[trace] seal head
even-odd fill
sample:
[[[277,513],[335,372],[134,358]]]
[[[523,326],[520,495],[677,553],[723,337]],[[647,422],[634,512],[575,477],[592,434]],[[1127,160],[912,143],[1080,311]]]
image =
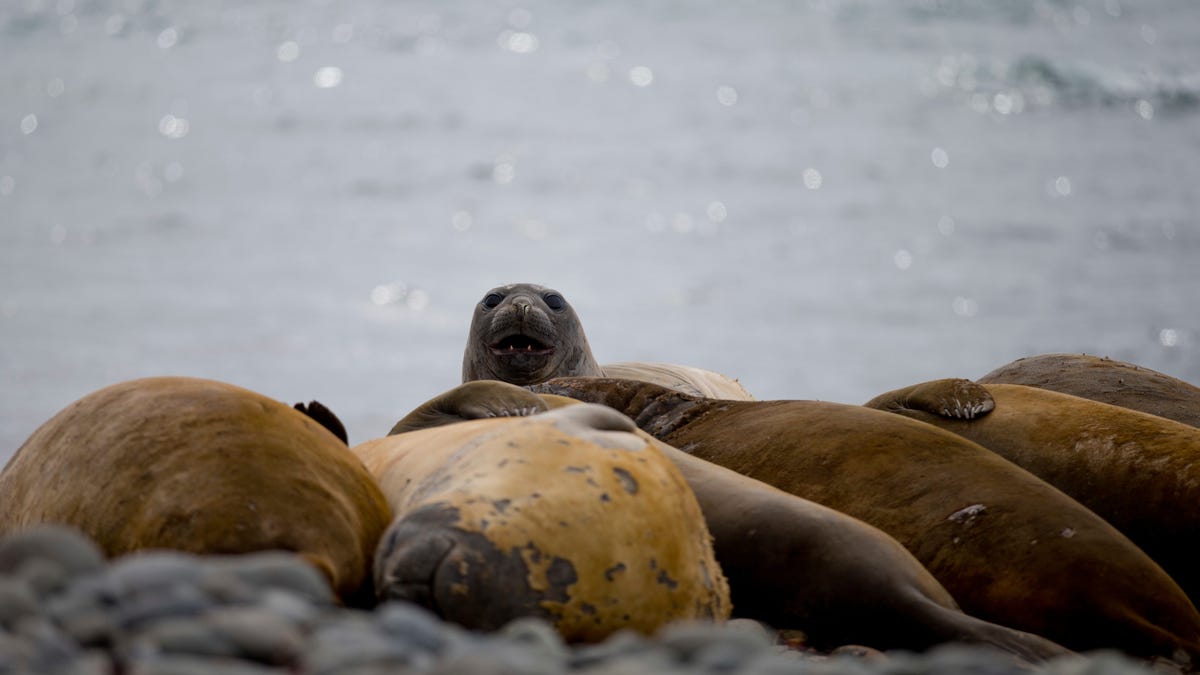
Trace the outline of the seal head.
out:
[[[519,385],[536,384],[555,377],[572,376],[600,376],[601,370],[594,358],[580,322],[573,308],[557,290],[533,284],[518,283],[490,289],[476,306],[463,359],[463,382],[478,380],[498,380]]]

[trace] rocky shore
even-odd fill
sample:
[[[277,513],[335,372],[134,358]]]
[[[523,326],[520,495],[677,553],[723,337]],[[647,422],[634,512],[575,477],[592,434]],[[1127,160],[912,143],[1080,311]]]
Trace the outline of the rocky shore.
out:
[[[386,602],[370,611],[340,607],[320,572],[297,556],[279,551],[240,556],[197,556],[176,552],[147,552],[106,562],[92,542],[68,529],[43,527],[0,539],[0,673],[53,673],[69,675],[165,675],[305,673],[315,675],[428,674],[483,675],[557,675],[564,672],[603,675],[722,673],[746,675],[1003,674],[1038,672],[1057,675],[1108,675],[1164,672],[1116,653],[1093,653],[1030,666],[994,650],[951,644],[920,654],[848,648],[822,655],[785,645],[774,631],[749,620],[734,620],[724,625],[674,623],[651,638],[623,631],[596,645],[565,645],[549,625],[538,619],[519,619],[494,634],[473,633],[440,620],[424,609],[407,603]]]

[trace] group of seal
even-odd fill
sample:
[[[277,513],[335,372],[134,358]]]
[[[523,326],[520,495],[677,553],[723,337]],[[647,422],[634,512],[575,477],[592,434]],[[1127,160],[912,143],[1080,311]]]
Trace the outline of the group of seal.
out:
[[[952,432],[983,446],[1055,486],[1116,527],[1161,565],[1193,600],[1200,598],[1200,552],[1185,543],[1200,532],[1200,428],[1134,409],[1044,388],[998,382],[1002,375],[992,375],[986,385],[965,380],[936,380],[885,393],[865,403],[869,407],[890,411]],[[1200,388],[1118,362],[1087,359],[1072,359],[1086,368],[1130,379],[1139,375],[1153,384],[1159,400],[1168,399],[1183,412],[1190,408],[1178,403],[1192,400],[1191,412],[1200,413]],[[947,400],[956,399],[968,407],[987,407],[991,412],[966,419],[945,414]],[[1108,390],[1107,400],[1129,404],[1148,405],[1138,396],[1120,395],[1120,390]],[[1063,385],[1088,381],[1076,369]]]
[[[528,386],[535,391],[606,404],[631,417],[643,430],[687,453],[861,519],[900,540],[970,614],[1051,638],[1073,649],[1115,647],[1143,656],[1200,655],[1200,616],[1177,580],[1128,538],[1091,509],[989,449],[962,436],[862,407],[813,401],[753,402],[751,396],[717,396],[669,383],[621,373],[624,380],[609,378],[590,352],[576,313],[556,290],[528,284],[515,284],[490,290],[477,307],[464,357],[464,380],[496,379]],[[510,321],[503,330],[490,329],[496,311],[532,312],[539,296],[559,316],[554,333],[541,332],[534,350],[553,355],[561,343],[579,367],[556,367],[548,360],[535,369],[513,359],[502,363],[507,344],[493,339],[516,334]],[[979,385],[952,380],[933,392],[939,418],[947,424],[977,424],[995,414],[995,400],[973,394]],[[1144,528],[1177,542],[1191,517],[1167,515],[1170,504],[1149,502],[1142,508]],[[1023,427],[1032,430],[1042,426],[1031,420]],[[734,582],[735,613],[739,605]],[[1055,433],[1052,423],[1042,433]],[[1175,479],[1186,484],[1190,474]]]
[[[0,534],[46,522],[75,525],[113,556],[153,547],[226,554],[276,548],[298,552],[324,572],[345,603],[367,605],[378,599],[412,600],[470,628],[489,630],[522,615],[547,617],[569,641],[594,641],[625,627],[649,633],[672,620],[740,616],[807,633],[810,645],[921,649],[952,640],[990,644],[1031,662],[1078,650],[1117,648],[1137,657],[1200,661],[1200,615],[1188,596],[1197,582],[1188,545],[1197,478],[1190,468],[1200,430],[1123,408],[1097,377],[1076,377],[1081,365],[1040,363],[999,370],[977,382],[945,379],[895,391],[860,406],[812,401],[758,401],[735,380],[707,370],[672,364],[632,362],[599,365],[573,307],[554,288],[512,283],[488,291],[476,306],[463,359],[463,383],[402,416],[388,435],[350,448],[337,416],[315,402],[294,408],[232,385],[189,378],[153,378],[114,385],[74,403],[35,431],[0,474]],[[1123,396],[1130,409],[1155,397],[1154,414],[1195,412],[1184,383],[1122,363],[1097,369],[1131,385]]]
[[[639,431],[639,437],[673,462],[698,501],[715,549],[717,562],[729,581],[734,613],[784,628],[803,628],[812,644],[825,648],[851,643],[887,648],[923,649],[952,640],[990,644],[1035,662],[1067,652],[1064,648],[1038,636],[986,622],[961,612],[951,595],[903,546],[877,529],[847,515],[800,498],[691,455]],[[430,400],[397,423],[390,438],[413,442],[428,430],[450,425],[465,439],[448,445],[454,449],[473,437],[479,443],[479,434],[471,425],[481,422],[515,425],[522,419],[550,418],[582,407],[591,416],[597,406],[558,396],[541,395],[498,381],[472,381]],[[601,407],[624,423],[625,432],[637,429],[628,418]],[[531,418],[503,417],[502,409],[536,415]]]

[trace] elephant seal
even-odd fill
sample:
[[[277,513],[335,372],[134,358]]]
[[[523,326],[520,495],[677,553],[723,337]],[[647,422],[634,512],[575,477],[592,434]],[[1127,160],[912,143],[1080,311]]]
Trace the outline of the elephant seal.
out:
[[[630,416],[643,430],[678,449],[860,519],[888,533],[906,547],[956,599],[964,611],[985,620],[1043,636],[1074,650],[1115,648],[1140,657],[1186,658],[1200,655],[1200,615],[1178,585],[1123,534],[1057,489],[975,443],[927,424],[859,406],[813,401],[720,401],[695,398],[646,383],[598,378],[561,378],[530,389],[605,404]]]
[[[965,380],[950,379],[932,381],[882,394],[865,405],[943,428],[983,446],[1045,480],[1083,504],[1126,535],[1169,573],[1195,602],[1200,596],[1200,555],[1186,543],[1200,532],[1200,429],[1151,414],[1039,388],[1008,384],[982,385]],[[973,419],[952,419],[939,414],[938,392],[952,389],[961,400],[992,401],[993,411]]]
[[[373,600],[370,578],[373,551],[390,517],[385,498],[359,460],[327,429],[295,409],[248,390],[216,381],[181,377],[159,377],[122,382],[92,393],[68,406],[36,430],[0,472],[0,535],[47,523],[73,526],[96,541],[106,555],[112,557],[144,549],[165,548],[197,553],[226,554],[280,549],[298,553],[322,571],[344,603],[365,606]]]
[[[412,600],[470,629],[493,630],[520,616],[540,616],[552,622],[566,641],[599,642],[618,629],[633,629],[649,635],[670,621],[693,619],[727,619],[730,608],[728,585],[713,554],[711,539],[698,504],[677,469],[658,450],[638,435],[632,421],[603,406],[575,406],[529,417],[487,419],[409,431],[360,444],[352,448],[380,483],[395,515],[376,553],[375,580],[380,599]]]
[[[463,360],[462,381],[496,380],[524,386],[539,383],[555,377],[574,376],[606,376],[649,381],[693,395],[726,399],[753,400],[752,396],[735,380],[715,372],[693,367],[665,363],[625,362],[602,366],[596,362],[576,311],[557,290],[534,284],[517,283],[490,289],[475,307]]]
[[[1016,384],[1036,387],[1098,401],[1163,417],[1200,428],[1200,387],[1141,366],[1111,359],[1081,354],[1046,354],[1019,359],[994,370],[975,381],[981,384]]]
[[[949,594],[915,558],[894,539],[864,522],[687,454],[639,431],[639,436],[649,440],[679,469],[697,500],[713,538],[716,558],[729,581],[734,615],[762,621],[780,629],[799,629],[806,633],[809,644],[825,650],[848,644],[864,644],[883,649],[924,650],[943,642],[960,641],[989,644],[1035,663],[1067,652],[1063,647],[1037,636],[989,623],[963,613]],[[506,383],[482,380],[466,384],[430,400],[396,425],[408,431],[424,426],[433,427],[484,417],[532,415],[562,406],[587,406],[574,400],[551,395],[540,396]]]

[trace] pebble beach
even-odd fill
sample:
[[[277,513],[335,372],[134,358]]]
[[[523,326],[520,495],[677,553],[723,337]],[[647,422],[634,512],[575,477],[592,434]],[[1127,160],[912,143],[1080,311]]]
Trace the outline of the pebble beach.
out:
[[[621,630],[597,645],[565,645],[551,626],[540,619],[518,619],[492,634],[474,633],[441,621],[417,605],[391,601],[369,610],[339,607],[321,573],[299,558],[283,552],[202,557],[176,552],[143,552],[106,562],[89,540],[66,528],[42,527],[0,539],[0,673],[40,673],[66,675],[203,675],[213,673],[232,675],[306,674],[317,675],[559,675],[569,673],[597,675],[723,674],[734,675],[970,675],[1137,675],[1178,671],[1137,662],[1113,651],[1064,657],[1034,666],[987,648],[950,643],[921,654],[847,647],[828,655],[783,645],[775,631],[756,622],[737,618],[725,624],[672,623],[650,637]]]

